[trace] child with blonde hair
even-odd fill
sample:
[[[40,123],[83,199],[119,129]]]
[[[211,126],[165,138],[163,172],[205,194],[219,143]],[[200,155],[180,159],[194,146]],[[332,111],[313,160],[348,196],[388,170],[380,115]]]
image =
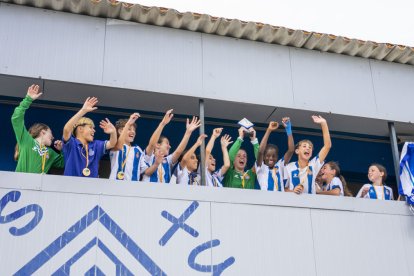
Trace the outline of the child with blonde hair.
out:
[[[65,124],[63,131],[63,151],[65,159],[65,166],[64,175],[68,176],[91,177],[98,178],[99,162],[100,160],[107,150],[112,149],[117,144],[117,136],[115,127],[112,124],[107,118],[100,122],[100,126],[106,134],[110,134],[110,139],[105,141],[93,139],[96,131],[94,123],[90,118],[84,117],[87,113],[91,112],[97,109],[96,105],[99,100],[95,97],[88,97],[85,101],[83,107]]]

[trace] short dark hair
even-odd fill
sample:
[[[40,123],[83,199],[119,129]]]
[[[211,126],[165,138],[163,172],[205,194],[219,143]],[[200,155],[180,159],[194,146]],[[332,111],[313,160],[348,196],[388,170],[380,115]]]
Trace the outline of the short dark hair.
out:
[[[276,145],[272,144],[267,144],[266,148],[265,149],[264,153],[265,155],[267,151],[271,149],[274,149],[276,151],[276,155],[278,155],[279,151],[279,149]]]
[[[377,163],[372,163],[370,166],[370,167],[373,166],[377,167],[380,172],[384,173],[382,177],[382,182],[386,182],[385,181],[387,177],[387,172],[386,168],[382,165]]]

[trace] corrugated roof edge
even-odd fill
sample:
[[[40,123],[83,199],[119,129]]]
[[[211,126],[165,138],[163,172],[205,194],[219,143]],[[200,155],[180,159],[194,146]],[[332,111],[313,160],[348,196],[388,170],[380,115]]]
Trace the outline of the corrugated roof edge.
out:
[[[414,65],[414,48],[409,46],[360,40],[335,35],[297,30],[256,22],[247,22],[236,19],[231,19],[216,17],[210,15],[188,12],[182,13],[172,9],[160,7],[150,7],[137,4],[133,4],[111,0],[0,0],[0,2],[29,6],[40,8],[106,18],[111,18],[140,23],[217,35],[281,45],[333,53],[405,64]]]

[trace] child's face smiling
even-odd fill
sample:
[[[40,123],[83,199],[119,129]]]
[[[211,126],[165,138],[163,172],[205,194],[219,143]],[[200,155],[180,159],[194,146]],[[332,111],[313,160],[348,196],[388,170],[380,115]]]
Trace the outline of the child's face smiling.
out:
[[[333,178],[335,176],[336,172],[335,170],[331,169],[332,168],[328,165],[324,165],[321,170],[322,174],[321,176],[322,180],[326,181]]]
[[[130,144],[133,143],[134,140],[136,135],[136,130],[134,126],[130,126],[128,129],[127,135],[126,138],[126,142]],[[119,135],[121,134],[124,128],[120,128],[118,131]]]
[[[94,135],[96,131],[95,130],[94,126],[90,125],[91,124],[87,124],[83,126],[80,126],[78,131],[81,136],[82,137],[88,142],[92,142],[94,139]]]
[[[265,153],[264,160],[265,166],[266,164],[269,168],[273,168],[275,165],[277,161],[277,154],[276,149],[273,148],[269,148]]]
[[[381,181],[384,174],[384,173],[379,171],[378,167],[374,166],[370,166],[368,172],[368,176],[369,180],[373,183],[376,182]]]
[[[207,161],[207,165],[208,171],[212,173],[213,172],[216,170],[216,161],[214,157],[210,154],[208,159]]]
[[[243,150],[239,150],[234,160],[233,164],[235,169],[239,171],[244,171],[245,168],[247,163],[247,153]]]
[[[296,154],[298,155],[298,159],[300,160],[304,160],[308,161],[311,157],[313,152],[313,146],[306,142],[304,142],[299,145],[298,149],[295,150]]]

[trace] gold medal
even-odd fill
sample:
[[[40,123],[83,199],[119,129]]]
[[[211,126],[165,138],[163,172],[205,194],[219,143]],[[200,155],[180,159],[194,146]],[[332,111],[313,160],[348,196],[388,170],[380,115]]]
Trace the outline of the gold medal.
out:
[[[86,161],[86,167],[82,170],[82,174],[87,177],[91,174],[89,167],[88,169],[89,161],[89,157],[88,144],[84,145],[83,146],[81,152],[82,156],[85,157]],[[84,156],[82,150],[85,149],[85,154]]]
[[[85,176],[89,176],[91,173],[89,168],[85,168],[82,170],[82,174]]]
[[[121,171],[117,173],[117,179],[122,180],[124,179],[125,175],[125,173]]]

